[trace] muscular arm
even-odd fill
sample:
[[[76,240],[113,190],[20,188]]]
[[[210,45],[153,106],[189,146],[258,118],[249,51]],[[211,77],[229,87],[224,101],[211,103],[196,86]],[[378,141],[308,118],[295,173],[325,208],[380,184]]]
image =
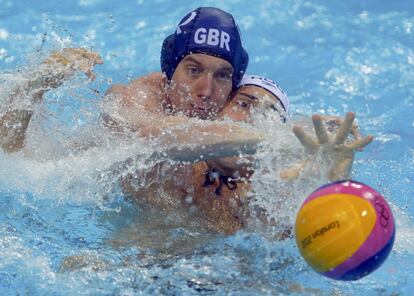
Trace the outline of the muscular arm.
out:
[[[104,125],[117,132],[122,132],[127,130],[140,137],[154,139],[158,145],[169,158],[180,161],[197,161],[220,157],[239,155],[240,152],[249,154],[254,153],[257,145],[263,138],[261,133],[247,129],[235,124],[227,124],[220,122],[204,120],[182,116],[173,116],[165,113],[163,106],[163,100],[166,96],[163,92],[164,83],[162,74],[154,73],[136,80],[127,85],[114,85],[107,91],[103,107],[103,119]]]
[[[178,115],[172,116],[165,113],[164,103],[165,97],[165,77],[161,72],[156,72],[141,77],[126,85],[122,84],[116,84],[110,87],[106,93],[103,106],[103,119],[106,126],[117,129],[121,129],[126,128],[137,133],[142,137],[158,137],[168,129],[195,122],[200,122],[200,120]]]
[[[0,146],[5,152],[10,153],[20,150],[24,145],[25,137],[25,133],[33,113],[33,106],[41,102],[44,93],[51,89],[56,88],[62,84],[64,80],[78,70],[83,71],[91,79],[95,78],[91,68],[96,64],[101,64],[102,61],[96,53],[89,52],[83,49],[75,48],[68,48],[60,52],[53,53],[35,69],[31,72],[26,74],[20,85],[10,92],[4,100],[6,102],[5,111],[0,114]]]
[[[116,131],[127,129],[131,131],[136,132],[142,137],[155,136],[159,134],[163,128],[170,122],[179,124],[186,121],[178,117],[166,116],[162,109],[162,101],[165,96],[163,92],[164,78],[161,73],[153,73],[139,78],[126,85],[120,84],[116,84],[110,87],[105,95],[102,108],[102,116],[104,125]]]
[[[57,71],[52,71],[51,65],[45,64],[41,64],[38,68],[21,80],[21,84],[9,93],[8,97],[2,99],[6,102],[6,106],[0,117],[0,145],[3,150],[10,153],[20,150],[24,146],[25,132],[33,113],[33,106],[42,101],[43,94],[52,88],[59,86],[62,81],[61,73]]]

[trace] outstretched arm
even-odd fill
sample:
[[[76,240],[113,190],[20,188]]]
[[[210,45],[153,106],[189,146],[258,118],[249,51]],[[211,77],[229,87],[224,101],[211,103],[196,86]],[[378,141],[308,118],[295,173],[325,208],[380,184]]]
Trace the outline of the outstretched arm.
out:
[[[107,128],[116,133],[124,134],[125,131],[134,137],[137,136],[141,138],[152,139],[165,156],[173,160],[194,162],[221,157],[234,156],[240,153],[253,154],[258,143],[263,140],[263,135],[256,131],[248,129],[236,124],[230,124],[217,121],[203,120],[182,115],[172,115],[167,113],[163,104],[165,98],[164,81],[165,77],[160,73],[152,73],[135,80],[127,85],[114,85],[107,91],[102,108],[102,115],[103,123]]]
[[[25,133],[33,113],[33,105],[41,102],[43,97],[44,93],[61,85],[64,81],[68,77],[78,70],[84,72],[90,80],[95,78],[92,69],[94,65],[103,63],[99,55],[81,48],[66,48],[59,52],[53,53],[35,69],[27,79],[9,94],[9,98],[5,100],[8,104],[5,109],[6,111],[0,115],[0,145],[3,150],[9,153],[15,152],[21,149],[24,145]]]

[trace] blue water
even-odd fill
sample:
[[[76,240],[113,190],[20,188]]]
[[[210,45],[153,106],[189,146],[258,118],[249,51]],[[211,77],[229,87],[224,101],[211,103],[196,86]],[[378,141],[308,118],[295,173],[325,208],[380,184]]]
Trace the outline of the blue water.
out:
[[[29,131],[28,146],[33,150],[11,155],[0,154],[0,295],[73,295],[198,294],[275,295],[279,294],[366,295],[411,295],[414,273],[413,196],[414,182],[414,6],[410,1],[314,1],[298,0],[276,1],[197,1],[196,5],[184,0],[168,1],[129,0],[121,2],[98,0],[60,1],[21,1],[1,0],[0,5],[0,74],[11,73],[28,65],[34,65],[56,48],[84,46],[101,53],[106,64],[97,67],[98,80],[86,85],[81,74],[57,91],[50,93]],[[231,236],[212,235],[195,226],[186,226],[186,217],[173,213],[162,218],[148,209],[138,207],[124,200],[115,178],[105,170],[129,152],[108,144],[85,154],[75,154],[64,145],[80,128],[89,137],[88,127],[95,121],[101,95],[112,82],[125,82],[134,77],[158,70],[160,45],[164,37],[173,31],[179,19],[191,9],[199,6],[215,6],[231,12],[239,22],[245,44],[250,56],[249,72],[268,76],[278,82],[291,97],[293,113],[308,115],[315,113],[342,115],[347,111],[356,111],[361,133],[375,135],[375,141],[358,155],[353,170],[353,178],[377,188],[392,205],[398,228],[394,248],[389,258],[379,270],[355,283],[339,282],[326,279],[313,272],[301,258],[293,240],[276,241],[261,231],[241,231]],[[300,203],[313,188],[298,188],[297,199],[283,215],[294,217]],[[269,197],[278,195],[274,188],[270,186],[258,194]]]

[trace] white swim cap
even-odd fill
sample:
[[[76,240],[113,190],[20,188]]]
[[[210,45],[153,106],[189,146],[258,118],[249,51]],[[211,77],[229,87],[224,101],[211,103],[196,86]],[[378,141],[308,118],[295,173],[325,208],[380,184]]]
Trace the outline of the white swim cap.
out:
[[[279,100],[287,115],[288,113],[289,115],[289,100],[287,94],[282,90],[278,84],[271,80],[267,78],[255,75],[245,74],[239,83],[237,87],[239,88],[240,87],[248,85],[252,85],[260,87],[268,91],[277,97]]]

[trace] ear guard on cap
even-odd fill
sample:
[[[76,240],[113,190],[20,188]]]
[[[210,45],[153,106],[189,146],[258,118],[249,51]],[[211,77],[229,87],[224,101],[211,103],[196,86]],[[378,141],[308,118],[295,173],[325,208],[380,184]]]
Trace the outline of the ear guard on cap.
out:
[[[167,36],[163,42],[162,44],[161,53],[161,69],[163,73],[165,73],[166,76],[168,80],[171,80],[175,68],[173,65],[174,40],[175,38],[174,34],[170,34],[172,35]]]
[[[239,84],[243,77],[245,73],[247,66],[248,66],[249,58],[247,51],[243,48],[241,55],[240,62],[240,69],[234,69],[235,73],[233,73],[233,89],[236,89],[238,84]],[[237,70],[237,74],[236,72]]]

